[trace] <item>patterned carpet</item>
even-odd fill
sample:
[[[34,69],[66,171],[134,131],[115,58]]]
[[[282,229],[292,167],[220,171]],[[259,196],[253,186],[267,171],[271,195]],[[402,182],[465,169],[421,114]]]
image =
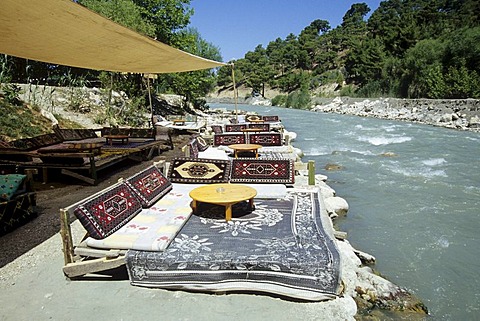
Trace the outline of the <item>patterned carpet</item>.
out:
[[[128,251],[127,256],[127,267],[132,284],[141,286],[214,292],[219,291],[245,291],[260,292],[298,299],[315,301],[328,299],[336,296],[339,286],[339,255],[335,243],[326,233],[321,222],[318,196],[317,192],[290,192],[284,199],[274,200],[256,200],[254,212],[241,203],[233,208],[233,221],[225,222],[222,207],[205,206],[200,215],[193,215],[185,225],[165,252]]]

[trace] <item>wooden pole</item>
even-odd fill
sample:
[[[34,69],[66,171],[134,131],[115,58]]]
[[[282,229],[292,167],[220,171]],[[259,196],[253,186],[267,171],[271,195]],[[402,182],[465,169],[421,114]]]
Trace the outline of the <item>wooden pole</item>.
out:
[[[315,161],[313,160],[309,160],[308,163],[308,184],[311,185],[315,185]]]
[[[151,114],[151,118],[152,128],[154,127],[153,112],[153,107],[152,102],[151,91],[149,79],[150,78],[148,74],[147,79],[147,87],[149,98],[149,102]]]
[[[235,75],[234,68],[234,63],[231,64],[232,68],[232,77],[233,87],[234,97],[235,109],[236,123],[238,123],[238,106],[237,108],[238,93],[236,89]]]

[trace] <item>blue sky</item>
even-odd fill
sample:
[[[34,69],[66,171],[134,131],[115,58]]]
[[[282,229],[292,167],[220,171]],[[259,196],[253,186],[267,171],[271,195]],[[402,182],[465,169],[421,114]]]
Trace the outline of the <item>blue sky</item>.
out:
[[[344,15],[350,8],[352,4],[365,2],[371,10],[370,14],[377,9],[381,0],[359,1],[327,0],[191,0],[190,6],[195,10],[190,26],[196,28],[204,39],[220,48],[224,63],[233,59],[243,58],[246,52],[254,50],[256,46],[260,44],[266,47],[269,42],[279,38],[284,39],[290,33],[297,35],[315,19],[328,20],[332,28],[340,24]]]

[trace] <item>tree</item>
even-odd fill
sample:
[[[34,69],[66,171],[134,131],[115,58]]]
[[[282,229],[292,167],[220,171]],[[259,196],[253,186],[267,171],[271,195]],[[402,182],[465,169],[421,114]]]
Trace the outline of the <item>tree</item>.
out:
[[[382,43],[378,40],[369,38],[357,44],[351,49],[346,58],[345,67],[349,79],[357,83],[365,83],[369,81],[379,80],[381,78],[383,66],[385,59],[385,52]]]
[[[428,98],[440,98],[442,94],[441,91],[445,89],[444,86],[442,60],[445,49],[445,44],[437,40],[423,40],[418,42],[416,46],[408,50],[405,57],[405,61],[404,72],[402,80],[406,85],[408,97],[417,98],[425,97]]]
[[[309,70],[313,69],[313,64],[315,55],[319,50],[319,41],[321,34],[327,32],[330,28],[328,21],[322,20],[317,19],[310,23],[310,25],[303,29],[298,38],[298,42],[300,46],[299,51],[299,67],[305,70]]]
[[[145,21],[142,15],[143,9],[130,0],[79,0],[78,2],[90,9],[115,22],[145,35],[152,37],[156,36],[156,25],[146,20]]]
[[[268,57],[265,49],[260,45],[258,45],[253,52],[248,52],[245,56],[246,64],[243,66],[248,66],[248,72],[244,72],[246,79],[247,85],[253,89],[253,91],[259,93],[263,96],[265,95],[265,86],[268,82],[274,75],[274,71],[269,64]]]
[[[193,13],[193,9],[189,7],[190,3],[190,0],[132,0],[138,7],[142,8],[142,16],[145,21],[155,26],[155,38],[159,41],[172,46],[179,48],[179,41],[177,31],[181,30],[188,26],[190,22],[190,18]]]
[[[200,70],[188,72],[160,75],[158,81],[164,92],[172,92],[184,96],[186,102],[191,102],[195,104],[199,98],[204,96],[214,88],[216,78],[213,70]],[[221,61],[221,57],[219,48],[203,39],[198,31],[194,28],[188,28],[181,31],[178,36],[179,42],[184,50],[193,54],[212,60]]]

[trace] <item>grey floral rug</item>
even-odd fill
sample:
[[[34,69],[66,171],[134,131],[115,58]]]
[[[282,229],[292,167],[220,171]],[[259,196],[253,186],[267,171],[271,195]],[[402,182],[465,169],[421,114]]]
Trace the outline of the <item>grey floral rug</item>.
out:
[[[245,291],[269,293],[277,296],[314,301],[328,299],[337,296],[339,287],[339,255],[335,243],[326,233],[321,222],[318,196],[317,192],[289,192],[284,199],[266,200],[257,200],[253,211],[247,206],[241,203],[233,208],[233,218],[230,222],[225,221],[222,207],[204,206],[197,216],[193,214],[165,252],[128,251],[126,259],[128,272],[133,285],[164,288],[214,292],[219,291]]]

